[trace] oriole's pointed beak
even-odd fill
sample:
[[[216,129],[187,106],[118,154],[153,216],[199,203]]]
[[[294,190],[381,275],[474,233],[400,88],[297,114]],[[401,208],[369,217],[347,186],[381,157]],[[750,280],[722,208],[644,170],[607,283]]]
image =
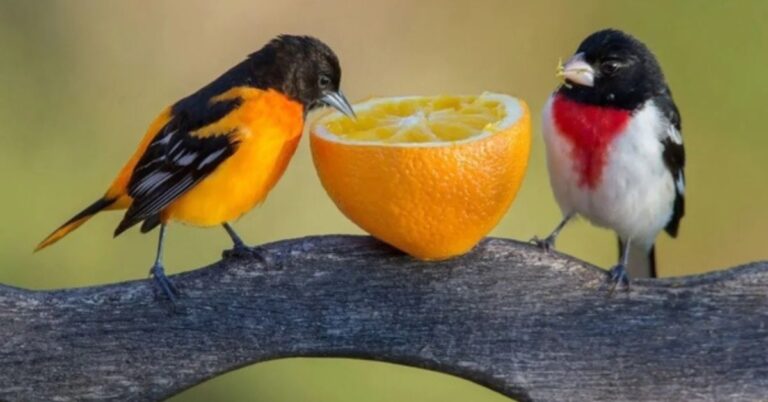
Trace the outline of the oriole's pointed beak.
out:
[[[595,72],[592,66],[584,60],[584,53],[577,53],[569,59],[558,71],[558,76],[565,78],[568,82],[578,85],[590,87],[594,86]]]
[[[328,92],[322,96],[321,101],[325,104],[334,108],[343,114],[351,118],[357,118],[352,107],[346,98],[340,90],[337,92]]]

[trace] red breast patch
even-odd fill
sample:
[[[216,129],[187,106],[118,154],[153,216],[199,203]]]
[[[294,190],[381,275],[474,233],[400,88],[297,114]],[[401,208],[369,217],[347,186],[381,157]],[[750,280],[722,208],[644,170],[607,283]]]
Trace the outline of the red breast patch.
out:
[[[560,133],[573,144],[572,156],[580,178],[579,185],[594,189],[599,183],[606,160],[606,154],[611,141],[624,130],[630,119],[630,111],[611,107],[590,105],[573,101],[561,95],[556,95],[552,107],[552,115],[556,126]]]

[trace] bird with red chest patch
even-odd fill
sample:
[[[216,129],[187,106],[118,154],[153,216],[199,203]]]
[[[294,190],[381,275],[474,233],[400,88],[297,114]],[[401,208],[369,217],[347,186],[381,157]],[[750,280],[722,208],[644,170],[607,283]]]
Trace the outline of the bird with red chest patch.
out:
[[[558,71],[564,82],[550,97],[543,111],[543,130],[551,186],[563,215],[562,221],[547,238],[533,240],[546,249],[551,249],[558,234],[570,219],[578,215],[598,226],[612,229],[618,234],[620,254],[618,264],[611,269],[611,283],[629,286],[629,276],[656,276],[654,244],[658,233],[663,230],[676,237],[684,209],[684,171],[685,156],[681,132],[680,115],[656,58],[642,42],[620,30],[607,29],[592,34],[582,42],[574,55]]]

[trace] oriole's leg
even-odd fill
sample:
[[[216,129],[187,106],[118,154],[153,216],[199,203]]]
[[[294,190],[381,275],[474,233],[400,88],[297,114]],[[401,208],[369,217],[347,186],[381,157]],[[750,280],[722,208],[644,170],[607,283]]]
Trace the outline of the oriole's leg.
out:
[[[571,213],[566,214],[562,220],[552,232],[544,239],[539,239],[538,237],[534,237],[531,242],[547,251],[554,249],[556,239],[560,232],[570,220],[574,214],[572,211]]]
[[[619,261],[619,263],[610,270],[610,282],[613,284],[609,293],[611,295],[619,284],[625,285],[627,292],[630,287],[630,280],[626,270],[630,247],[632,239],[630,238],[625,242]]]
[[[269,258],[267,257],[266,252],[261,246],[252,247],[248,247],[231,226],[227,223],[223,223],[222,225],[231,238],[234,244],[233,248],[230,250],[225,250],[223,254],[224,258],[233,257],[237,257],[248,258],[253,257],[265,264],[270,264]]]
[[[155,282],[160,288],[166,297],[174,304],[179,291],[165,275],[162,260],[166,224],[164,223],[160,225],[159,238],[157,252],[155,262],[150,270],[150,274],[153,278]]]
[[[229,224],[225,222],[222,225],[227,232],[231,238],[234,244],[234,249],[241,249],[245,248],[246,249],[248,248],[240,237],[236,232]]]

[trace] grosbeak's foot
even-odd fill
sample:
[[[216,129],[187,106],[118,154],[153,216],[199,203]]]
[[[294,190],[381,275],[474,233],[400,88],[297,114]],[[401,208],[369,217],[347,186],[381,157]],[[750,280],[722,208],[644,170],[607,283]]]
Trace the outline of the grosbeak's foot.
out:
[[[150,270],[150,274],[156,284],[164,295],[174,306],[176,301],[176,300],[180,293],[178,289],[169,278],[165,275],[163,266],[159,264],[155,264]]]
[[[613,294],[617,287],[620,285],[628,292],[630,289],[630,280],[625,267],[623,264],[619,264],[610,269],[609,282],[611,286],[609,293],[609,296]]]
[[[231,258],[256,259],[263,264],[268,265],[270,262],[267,251],[262,246],[249,247],[242,243],[238,244],[236,243],[232,249],[226,250],[222,254],[224,258]]]
[[[555,237],[549,236],[543,239],[539,239],[536,235],[529,241],[534,245],[542,249],[547,252],[554,250],[555,244]]]

